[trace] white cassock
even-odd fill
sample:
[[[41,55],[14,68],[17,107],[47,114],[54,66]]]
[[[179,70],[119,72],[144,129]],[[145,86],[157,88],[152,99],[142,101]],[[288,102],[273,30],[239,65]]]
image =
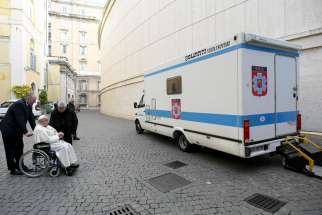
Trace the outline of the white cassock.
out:
[[[56,152],[56,155],[64,167],[68,167],[72,164],[74,164],[77,162],[77,158],[74,150],[71,144],[64,141],[60,139],[57,132],[54,128],[50,126],[44,127],[38,124],[35,128],[34,130],[34,134],[35,142],[38,143],[42,142],[49,143],[52,150]]]

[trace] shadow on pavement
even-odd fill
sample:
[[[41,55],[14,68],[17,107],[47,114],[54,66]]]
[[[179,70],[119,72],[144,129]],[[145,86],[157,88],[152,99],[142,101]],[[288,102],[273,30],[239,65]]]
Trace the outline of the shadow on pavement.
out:
[[[199,146],[196,146],[194,150],[190,153],[182,152],[194,158],[200,159],[201,161],[206,162],[211,164],[212,163],[217,166],[221,166],[229,169],[234,171],[235,170],[239,172],[242,170],[244,173],[257,171],[269,166],[279,167],[282,168],[282,160],[280,155],[276,154],[272,156],[268,154],[256,157],[246,159],[242,158],[226,153],[208,148]],[[168,147],[172,150],[180,150],[177,145],[172,138],[166,137],[165,136],[150,132],[145,132],[144,135],[157,144],[161,144]]]

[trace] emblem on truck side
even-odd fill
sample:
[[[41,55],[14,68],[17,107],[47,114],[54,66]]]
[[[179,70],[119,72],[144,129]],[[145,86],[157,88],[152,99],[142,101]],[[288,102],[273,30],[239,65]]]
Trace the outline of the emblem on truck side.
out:
[[[172,106],[172,108],[171,115],[173,119],[180,119],[181,117],[181,100],[179,99],[173,99],[171,100]]]
[[[254,96],[266,96],[267,94],[268,83],[267,82],[267,67],[253,66],[252,67],[252,92]]]

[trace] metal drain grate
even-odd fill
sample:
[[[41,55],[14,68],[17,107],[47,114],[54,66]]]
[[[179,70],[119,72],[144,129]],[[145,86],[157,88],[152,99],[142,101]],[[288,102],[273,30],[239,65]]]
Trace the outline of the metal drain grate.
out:
[[[172,161],[174,162],[170,162],[165,164],[164,165],[173,169],[177,169],[181,167],[188,165],[180,161]]]
[[[259,194],[255,194],[245,199],[245,201],[254,206],[263,210],[271,213],[275,213],[276,212],[286,204],[286,202],[281,201],[265,195]]]
[[[168,192],[175,189],[185,186],[191,183],[191,182],[180,176],[172,173],[168,173],[154,178],[148,179],[147,182],[160,191],[164,193]]]
[[[139,215],[139,213],[134,210],[130,205],[125,205],[121,207],[120,207],[108,212],[107,214],[110,215]]]

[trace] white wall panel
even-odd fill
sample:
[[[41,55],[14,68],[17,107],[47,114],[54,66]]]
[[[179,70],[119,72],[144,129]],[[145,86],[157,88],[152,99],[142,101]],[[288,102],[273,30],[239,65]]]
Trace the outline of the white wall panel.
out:
[[[175,4],[171,3],[162,10],[160,12],[158,15],[159,25],[158,24],[159,32],[159,38],[162,38],[174,32],[175,30],[175,23],[174,21],[176,17],[175,11],[176,12],[175,8]]]
[[[142,74],[144,70],[143,65],[143,61],[145,60],[147,60],[143,58],[144,54],[144,50],[142,51],[137,52],[136,57],[137,55],[137,59],[136,61],[137,65],[135,66],[137,66],[137,70],[136,71],[135,76]]]
[[[193,26],[193,50],[198,50],[204,48],[206,48],[214,44],[215,42],[215,19],[214,17],[210,17],[210,18],[204,20],[198,23]]]
[[[166,38],[161,41],[160,40],[160,45],[158,46],[160,50],[159,50],[157,54],[160,55],[161,59],[161,64],[164,64],[170,61],[175,59],[177,56],[177,51],[174,49],[172,48],[176,46],[176,35],[174,34]]]
[[[215,14],[216,8],[216,0],[204,0],[205,2],[206,11],[205,16],[207,17],[209,16],[213,16]]]
[[[283,35],[284,35],[284,28],[285,30],[284,21],[284,1],[278,0],[273,0],[267,1],[259,0],[258,3],[258,17],[259,23],[258,25],[260,34],[265,35],[271,37],[279,37]]]
[[[144,70],[143,72],[151,70],[153,66],[152,60],[153,56],[153,51],[152,46],[149,46],[144,49],[144,51],[143,56],[145,60],[144,59],[143,66]]]
[[[145,47],[149,45],[150,43],[150,35],[149,28],[149,24],[150,23],[146,22],[142,25],[142,33],[143,47]]]
[[[315,48],[303,52],[300,61],[300,76],[299,74],[300,82],[300,98],[299,103],[302,114],[303,120],[303,128],[306,130],[311,130],[315,131],[317,130],[322,132],[322,84],[322,72],[321,68],[322,50],[321,48]]]
[[[216,0],[216,13],[221,12],[221,11],[226,10],[236,5],[242,3],[240,2],[244,2],[248,0]]]
[[[285,1],[285,13],[286,11],[285,18],[285,33],[288,34],[292,34],[296,32],[302,31],[303,27],[304,19],[303,21],[304,16],[303,15],[304,11],[299,8],[303,7],[303,4],[307,2],[308,1],[303,2],[305,1],[291,0],[293,1]]]
[[[192,0],[192,19],[193,23],[197,22],[204,18],[205,16],[206,18],[206,1],[204,0]]]
[[[259,32],[259,22],[258,18],[259,14],[258,7],[258,0],[250,0],[244,3],[244,10],[245,28],[245,32],[253,33],[258,34]]]
[[[318,28],[320,28],[322,24],[322,1],[320,0],[306,0],[302,8],[298,8],[299,10],[303,10],[304,17],[303,17],[305,29],[306,30]]]
[[[160,10],[168,6],[176,1],[177,0],[158,0],[159,2],[159,10]]]
[[[193,37],[192,39],[193,32],[193,26],[186,28],[178,32],[177,31],[176,38],[177,36],[176,45],[177,43],[176,47],[178,54],[178,56],[184,56],[188,53],[192,52],[193,44]]]
[[[226,40],[225,36],[226,26],[227,24],[225,22],[225,13],[220,13],[215,16],[215,23],[216,21],[215,27],[215,31],[216,39],[217,43],[219,41],[223,41],[225,38]]]
[[[158,0],[143,0],[142,3],[144,6],[143,10],[145,15],[146,20],[147,19],[149,18],[159,10],[159,7]]]
[[[232,37],[237,33],[243,32],[245,28],[244,13],[244,5],[243,4],[237,6],[218,14],[216,17],[216,41],[218,42],[226,40]]]
[[[150,43],[157,41],[158,37],[159,37],[159,33],[160,29],[158,26],[158,16],[153,16],[149,21],[149,33]]]
[[[186,26],[190,25],[192,22],[192,12],[191,14],[192,9],[192,5],[191,1],[193,0],[176,0],[175,5],[175,11],[176,15],[175,20],[173,20],[175,23],[175,28],[177,29],[181,29]]]

